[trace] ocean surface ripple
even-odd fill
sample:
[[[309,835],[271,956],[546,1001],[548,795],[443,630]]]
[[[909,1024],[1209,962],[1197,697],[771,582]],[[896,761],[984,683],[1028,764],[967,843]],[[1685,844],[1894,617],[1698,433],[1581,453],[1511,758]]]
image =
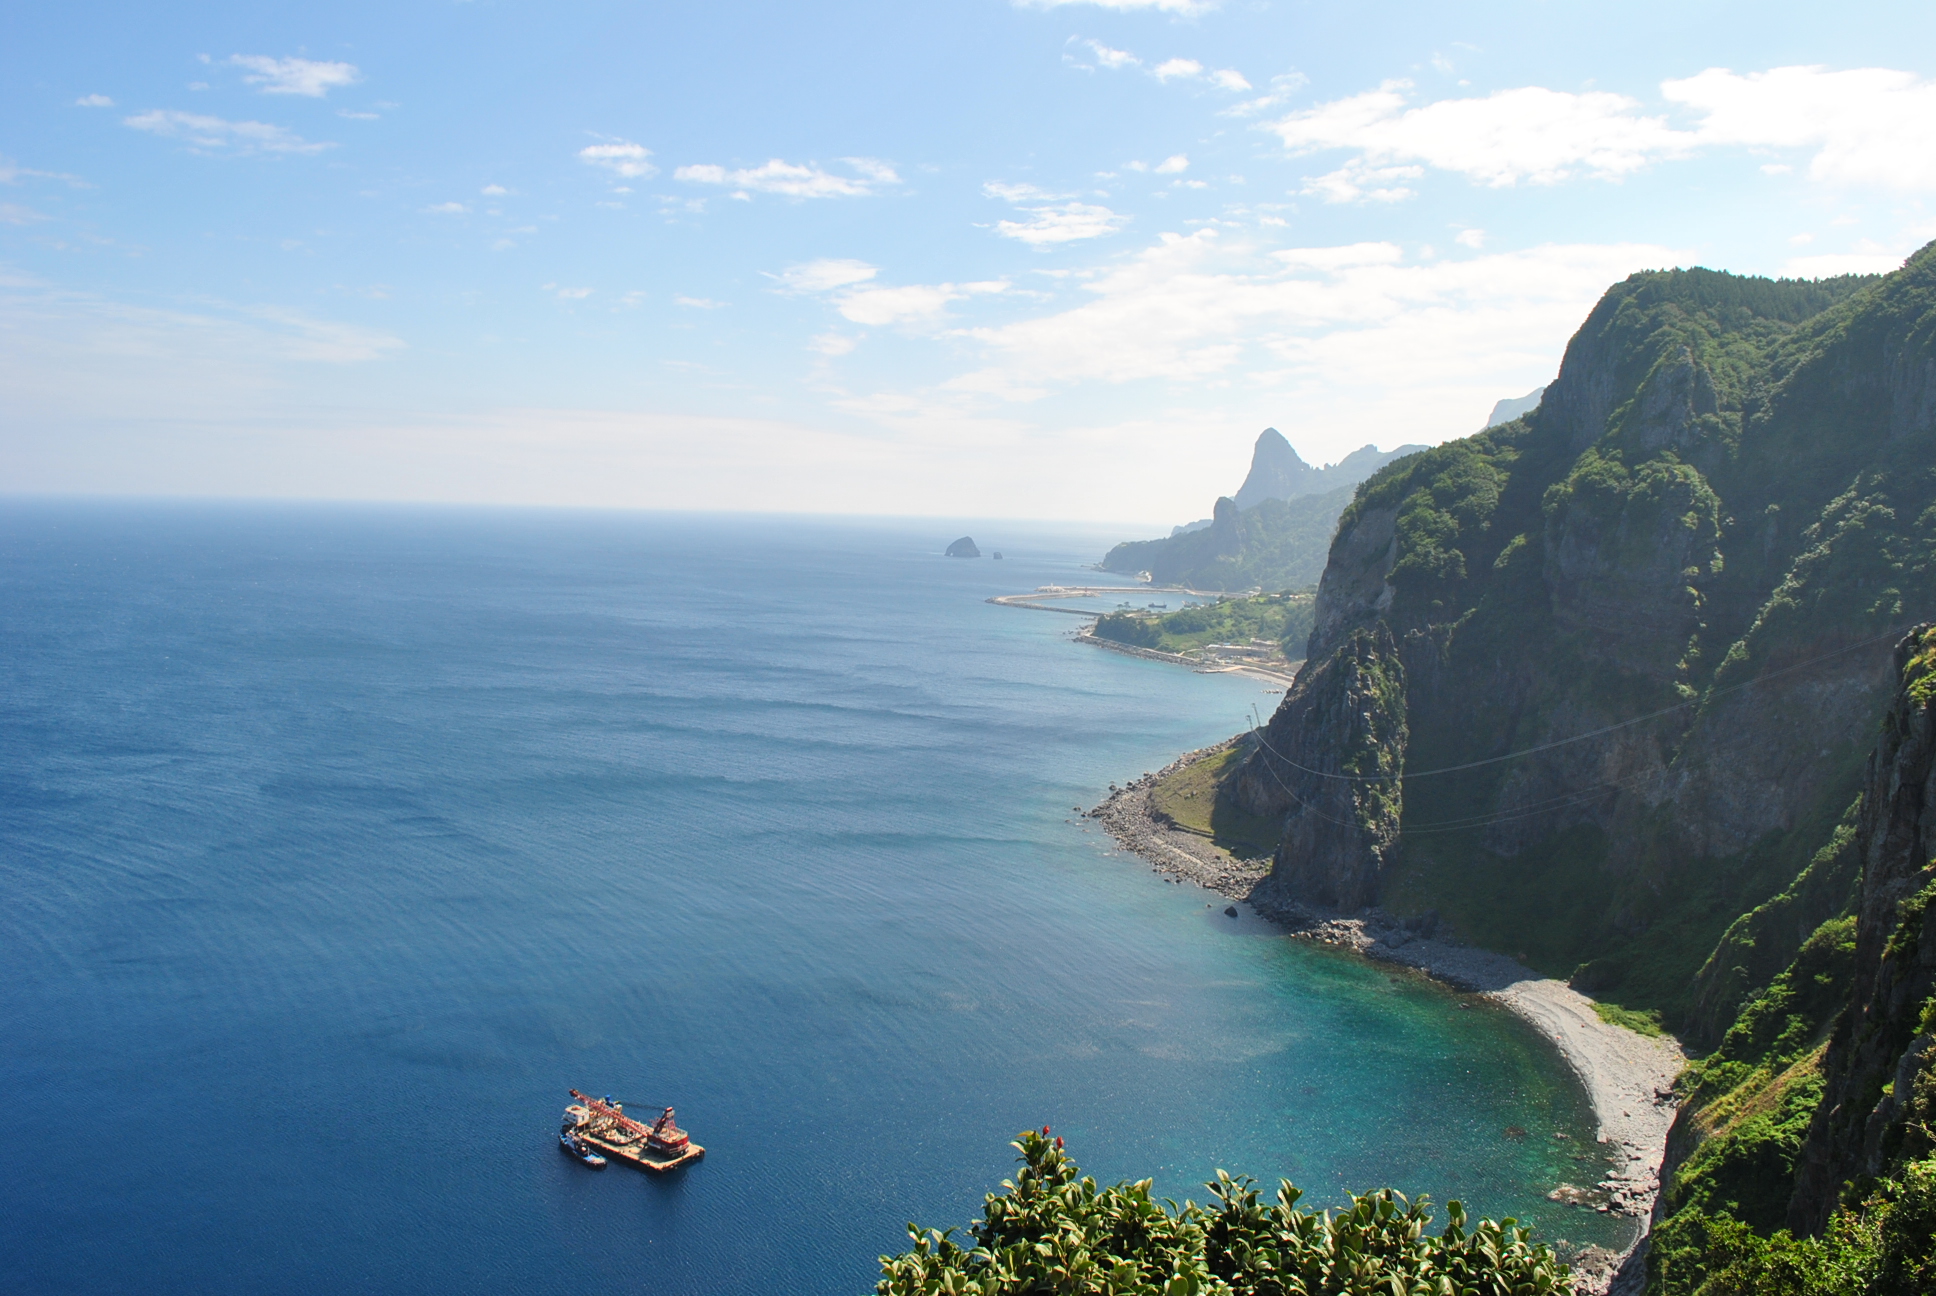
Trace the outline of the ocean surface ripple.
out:
[[[0,515],[0,1160],[0,1289],[33,1293],[864,1292],[907,1222],[962,1224],[1009,1169],[1016,1130],[1050,1123],[1098,1178],[1145,1177],[1180,1201],[1219,1168],[1299,1182],[1315,1204],[1384,1183],[1535,1221],[1545,1237],[1618,1243],[1619,1225],[1545,1200],[1554,1185],[1598,1177],[1586,1102],[1551,1050],[1505,1013],[1223,914],[1221,899],[1161,880],[1070,811],[1119,781],[1236,730],[1264,687],[1071,645],[1075,619],[987,605],[988,595],[1077,580],[1114,534],[986,522],[972,531],[1002,562],[939,557],[959,529],[922,523],[385,507],[13,502]],[[586,1171],[558,1154],[554,1124],[571,1086],[677,1110],[708,1158],[673,1178]]]

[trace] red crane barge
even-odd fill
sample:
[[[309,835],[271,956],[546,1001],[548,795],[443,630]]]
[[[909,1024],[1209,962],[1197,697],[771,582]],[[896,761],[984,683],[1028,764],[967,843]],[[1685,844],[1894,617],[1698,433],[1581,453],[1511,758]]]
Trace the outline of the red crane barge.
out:
[[[604,1155],[655,1173],[664,1173],[703,1158],[706,1149],[690,1142],[689,1135],[675,1124],[674,1109],[668,1106],[650,1126],[626,1115],[620,1103],[594,1098],[571,1088],[570,1096],[577,1101],[565,1108],[565,1129],[577,1140]]]

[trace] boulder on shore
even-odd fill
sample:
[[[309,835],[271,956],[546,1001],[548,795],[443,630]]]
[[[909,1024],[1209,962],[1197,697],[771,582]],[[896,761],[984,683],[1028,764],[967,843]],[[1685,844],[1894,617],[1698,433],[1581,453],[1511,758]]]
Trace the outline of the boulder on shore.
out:
[[[977,558],[981,556],[980,552],[971,537],[965,536],[960,538],[948,546],[945,552],[947,556],[957,558]]]

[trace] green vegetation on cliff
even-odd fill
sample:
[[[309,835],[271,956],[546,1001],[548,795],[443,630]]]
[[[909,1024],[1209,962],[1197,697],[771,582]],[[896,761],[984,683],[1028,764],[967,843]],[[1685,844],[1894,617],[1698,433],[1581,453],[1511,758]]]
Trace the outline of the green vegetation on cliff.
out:
[[[1469,1224],[1460,1202],[1449,1202],[1445,1230],[1432,1235],[1426,1205],[1386,1189],[1351,1198],[1349,1206],[1334,1213],[1301,1210],[1299,1190],[1282,1180],[1275,1204],[1265,1204],[1249,1181],[1219,1172],[1204,1206],[1154,1201],[1149,1180],[1100,1188],[1073,1163],[1046,1129],[1024,1133],[1015,1144],[1022,1167],[1001,1193],[986,1195],[982,1220],[970,1227],[968,1240],[909,1224],[910,1250],[882,1258],[878,1296],[1033,1296],[1054,1293],[1124,1296],[1558,1296],[1571,1290],[1568,1269],[1512,1219]]]
[[[1394,462],[1366,481],[1342,514],[1321,587],[1309,651],[1314,667],[1371,622],[1387,626],[1405,674],[1403,780],[1391,788],[1397,836],[1372,893],[1398,912],[1435,911],[1465,935],[1710,1044],[1828,914],[1811,901],[1812,920],[1751,956],[1698,973],[1736,922],[1796,881],[1851,799],[1883,696],[1887,635],[1936,601],[1936,247],[1894,276],[1809,282],[1750,279],[1701,269],[1639,274],[1611,289],[1580,330],[1540,408],[1519,419]],[[1308,878],[1358,869],[1346,831],[1286,824],[1307,840],[1293,866]],[[1291,696],[1269,741],[1280,752],[1329,704]],[[1271,779],[1251,779],[1253,812],[1292,810]],[[1303,766],[1324,768],[1323,750],[1305,738]]]
[[[1560,374],[1532,414],[1393,464],[1365,482],[1341,517],[1318,594],[1308,665],[1231,786],[1239,809],[1285,816],[1277,862],[1260,891],[1275,898],[1434,911],[1467,939],[1520,956],[1610,1004],[1608,1016],[1654,1015],[1705,1056],[1685,1076],[1649,1266],[1650,1290],[1679,1296],[1936,1291],[1936,734],[1936,631],[1903,632],[1936,617],[1936,244],[1890,276],[1810,282],[1754,280],[1699,269],[1641,274],[1611,288],[1570,343]]]
[[[1756,984],[1758,964],[1787,950],[1795,924],[1835,907],[1776,975],[1751,992],[1717,1047],[1682,1076],[1682,1106],[1669,1142],[1660,1217],[1647,1259],[1649,1291],[1657,1296],[1788,1295],[1895,1296],[1936,1287],[1936,1144],[1936,1070],[1929,1067],[1936,1028],[1936,949],[1923,953],[1936,921],[1931,847],[1936,844],[1936,693],[1927,687],[1936,650],[1936,631],[1925,626],[1897,646],[1895,691],[1856,802],[1796,882],[1731,926],[1701,975],[1712,989]],[[1714,976],[1716,962],[1735,963],[1726,978]]]
[[[1293,660],[1299,658],[1312,626],[1315,590],[1309,589],[1289,593],[1224,598],[1161,615],[1139,612],[1111,613],[1100,617],[1091,633],[1117,643],[1182,654],[1215,643],[1247,644],[1254,639],[1269,640]]]

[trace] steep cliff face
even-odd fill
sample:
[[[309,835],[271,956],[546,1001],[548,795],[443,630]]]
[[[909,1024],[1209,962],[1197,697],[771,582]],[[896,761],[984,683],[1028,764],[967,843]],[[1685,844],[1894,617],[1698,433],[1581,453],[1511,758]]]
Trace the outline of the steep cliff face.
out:
[[[1322,663],[1300,676],[1294,697],[1275,713],[1255,753],[1242,767],[1233,789],[1239,805],[1250,813],[1284,817],[1285,827],[1272,875],[1252,894],[1252,901],[1268,908],[1306,901],[1341,908],[1359,908],[1375,900],[1397,841],[1401,803],[1397,778],[1407,741],[1403,710],[1404,679],[1389,631],[1377,623],[1354,634]]]
[[[1438,912],[1471,940],[1516,953],[1604,998],[1661,1011],[1708,1046],[1819,924],[1820,898],[1749,927],[1764,942],[1751,962],[1704,967],[1725,932],[1796,882],[1850,803],[1892,681],[1887,654],[1904,626],[1936,605],[1936,245],[1889,277],[1809,282],[1752,280],[1701,270],[1640,274],[1611,289],[1577,333],[1539,407],[1520,419],[1396,462],[1366,481],[1342,516],[1320,584],[1307,670],[1272,721],[1269,746],[1309,771],[1366,764],[1367,732],[1405,735],[1378,758],[1405,778],[1383,802],[1397,827],[1368,831],[1361,815],[1289,809],[1270,894]],[[1245,809],[1278,811],[1280,769],[1260,747],[1236,785]],[[1399,690],[1369,722],[1349,707],[1345,676],[1397,681]]]
[[[1936,760],[1936,630],[1925,626],[1899,646],[1895,666],[1901,685],[1885,717],[1879,742],[1867,766],[1855,845],[1862,872],[1856,913],[1852,1000],[1831,1041],[1823,1067],[1825,1091],[1808,1136],[1788,1223],[1800,1230],[1819,1231],[1840,1199],[1845,1184],[1864,1185],[1887,1172],[1909,1152],[1924,1153],[1931,1143],[1927,1122],[1936,1115],[1936,998]]]
[[[1824,1269],[1837,1255],[1847,1278],[1835,1292],[1927,1291],[1919,1281],[1899,1283],[1906,1234],[1889,1242],[1890,1229],[1920,1231],[1922,1242],[1907,1249],[1925,1255],[1931,1240],[1899,1182],[1927,1176],[1936,1103],[1936,906],[1936,628],[1923,624],[1898,643],[1892,665],[1893,689],[1854,804],[1796,883],[1734,924],[1710,961],[1740,959],[1749,965],[1795,943],[1794,930],[1828,909],[1789,963],[1752,991],[1713,1052],[1693,1065],[1682,1084],[1685,1100],[1670,1138],[1648,1267],[1651,1292],[1664,1296],[1701,1292],[1716,1274],[1719,1290],[1790,1290],[1744,1282],[1739,1245],[1716,1245],[1738,1223],[1779,1249],[1782,1229],[1830,1237],[1797,1254],[1800,1268]]]

